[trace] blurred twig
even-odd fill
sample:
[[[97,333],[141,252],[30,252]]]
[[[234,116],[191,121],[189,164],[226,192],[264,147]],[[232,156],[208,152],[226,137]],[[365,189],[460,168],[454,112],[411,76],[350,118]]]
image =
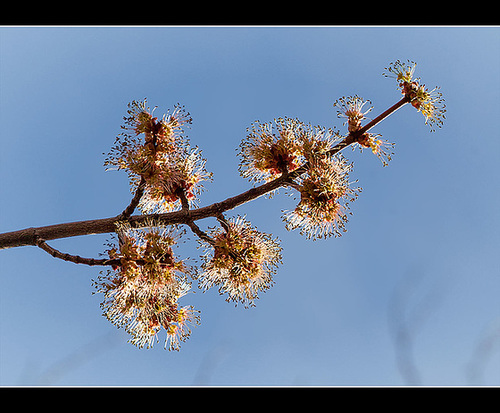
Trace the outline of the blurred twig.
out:
[[[115,329],[103,335],[97,337],[90,341],[82,347],[55,362],[43,371],[39,376],[37,381],[37,385],[48,386],[53,385],[59,381],[64,376],[80,367],[92,359],[111,349],[112,347],[120,342],[117,338]]]
[[[412,297],[416,294],[419,286],[422,282],[423,276],[420,274],[411,276],[410,274],[403,278],[402,282],[395,290],[388,309],[388,317],[389,327],[392,333],[395,348],[397,365],[401,375],[406,384],[414,386],[422,385],[422,378],[415,359],[414,349],[415,337],[423,325],[430,317],[442,300],[443,292],[443,288],[434,288],[426,293],[418,303],[411,308]]]
[[[495,351],[500,351],[500,318],[493,321],[487,330],[479,340],[472,357],[466,367],[466,371],[467,381],[471,384],[481,385],[483,377],[482,376],[486,366]]]

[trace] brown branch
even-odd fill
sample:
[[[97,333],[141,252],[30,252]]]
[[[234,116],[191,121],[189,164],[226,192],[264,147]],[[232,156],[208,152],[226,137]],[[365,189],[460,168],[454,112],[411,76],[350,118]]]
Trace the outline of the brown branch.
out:
[[[410,101],[410,97],[406,96],[399,101],[357,131],[349,133],[344,139],[333,148],[327,152],[327,156],[332,156],[354,143],[365,133],[398,109]],[[289,183],[295,178],[306,172],[308,167],[308,161],[305,164],[286,175],[282,175],[279,179],[284,178]]]
[[[80,256],[76,255],[72,255],[67,253],[63,253],[56,249],[48,245],[44,240],[38,239],[36,245],[48,253],[52,256],[60,259],[78,264],[85,264],[90,266],[94,266],[98,265],[102,266],[113,265],[119,265],[120,260],[114,259],[104,259],[84,258]]]
[[[185,224],[209,217],[219,217],[223,212],[231,210],[243,204],[284,186],[288,186],[290,181],[306,172],[308,167],[307,163],[293,171],[286,173],[271,181],[219,202],[203,207],[190,210],[183,205],[182,210],[166,213],[129,216],[128,220],[131,226],[139,227],[144,225],[153,219],[164,225]],[[136,207],[134,199],[123,213],[116,217],[59,224],[35,228],[31,228],[0,234],[0,249],[30,245],[37,245],[38,240],[48,240],[87,235],[115,232],[115,224],[132,209]],[[405,104],[409,102],[409,98],[405,97],[356,132],[348,135],[342,141],[329,151],[328,155],[332,156],[353,143],[364,133]],[[139,188],[134,197],[140,199]]]
[[[132,199],[130,203],[125,209],[117,218],[119,220],[124,220],[130,217],[135,210],[138,205],[143,194],[146,181],[145,180],[142,176],[140,182]]]
[[[200,229],[198,225],[192,220],[185,223],[190,227],[191,231],[201,239],[213,245],[214,245],[214,240],[210,236]],[[189,210],[189,203],[184,190],[180,189],[178,192],[178,195],[181,201],[182,209],[186,211]]]
[[[402,99],[385,111],[371,121],[359,130],[356,132],[356,136],[360,136],[372,128],[401,107],[410,102],[411,98],[409,96],[405,95]]]
[[[50,240],[77,236],[98,234],[115,232],[115,223],[121,220],[116,217],[65,223],[35,228],[31,228],[0,234],[0,249],[31,245],[37,245],[37,239]],[[238,195],[208,206],[191,210],[182,209],[178,211],[157,214],[137,215],[131,216],[128,220],[131,226],[139,227],[152,220],[152,219],[164,225],[181,224],[210,217],[216,217],[222,212],[230,210],[280,187],[284,184],[284,177],[280,177],[272,181],[250,189]]]

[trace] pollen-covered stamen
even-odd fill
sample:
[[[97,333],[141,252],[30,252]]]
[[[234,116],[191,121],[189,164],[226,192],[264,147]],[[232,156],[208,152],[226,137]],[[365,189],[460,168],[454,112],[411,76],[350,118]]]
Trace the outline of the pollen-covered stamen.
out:
[[[178,350],[179,341],[185,340],[191,331],[184,326],[188,322],[198,322],[197,312],[190,307],[179,308],[178,300],[190,290],[189,278],[191,269],[182,261],[176,258],[172,248],[181,235],[172,228],[166,228],[151,221],[151,227],[133,228],[127,223],[120,224],[116,229],[120,241],[118,246],[113,246],[107,251],[111,259],[120,258],[120,264],[101,276],[95,284],[98,291],[104,293],[104,300],[101,305],[107,318],[116,325],[124,328],[131,336],[131,343],[139,347],[151,347],[158,339],[157,335],[163,328],[168,333],[165,342],[166,348]],[[177,332],[174,339],[170,333],[174,328]]]
[[[444,123],[446,108],[442,95],[437,87],[429,91],[419,78],[413,79],[416,63],[410,61],[403,63],[397,61],[391,64],[387,70],[386,76],[396,78],[401,91],[413,107],[423,114],[425,118],[425,123],[431,127],[431,131],[434,131],[434,126],[441,127]]]
[[[296,161],[297,157],[295,153],[290,153],[290,151],[285,148],[277,143],[273,143],[269,149],[269,158],[265,160],[263,164],[263,168],[269,170],[272,175],[276,175],[292,171],[298,167]]]
[[[356,141],[361,147],[368,148],[381,160],[384,166],[387,166],[392,159],[393,154],[391,150],[394,146],[394,144],[377,138],[380,134],[363,133]]]
[[[294,186],[299,192],[301,199],[294,210],[286,212],[283,216],[289,230],[298,229],[308,238],[325,238],[333,235],[340,236],[345,230],[345,224],[347,220],[348,203],[356,198],[359,188],[351,188],[348,179],[348,173],[352,166],[341,157],[325,157],[308,165],[307,175],[301,178]]]
[[[355,132],[361,128],[361,121],[366,119],[366,114],[370,112],[374,107],[370,107],[363,111],[364,105],[372,103],[368,100],[365,100],[358,96],[354,95],[355,96],[343,97],[337,100],[333,105],[339,108],[337,113],[339,118],[347,118],[346,122],[348,126],[348,132]]]
[[[221,229],[213,230],[211,236],[213,240],[206,252],[204,257],[203,272],[199,279],[201,288],[206,290],[215,285],[219,286],[220,294],[228,294],[228,301],[242,302],[245,306],[254,305],[254,300],[258,298],[258,293],[267,289],[273,284],[272,276],[278,263],[281,259],[281,249],[275,240],[268,234],[262,233],[251,227],[249,223],[242,218],[238,218],[234,221],[227,221],[228,229]]]

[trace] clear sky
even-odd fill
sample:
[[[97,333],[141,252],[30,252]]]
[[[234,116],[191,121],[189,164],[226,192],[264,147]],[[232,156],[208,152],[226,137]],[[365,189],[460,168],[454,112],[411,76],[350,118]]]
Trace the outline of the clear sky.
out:
[[[401,98],[395,81],[382,76],[385,67],[396,59],[417,61],[416,75],[430,88],[439,85],[448,105],[445,126],[431,134],[422,115],[407,104],[373,130],[396,144],[395,155],[387,168],[368,151],[344,151],[354,165],[352,176],[364,190],[352,207],[348,230],[342,237],[313,242],[283,228],[280,210],[294,208],[293,200],[283,192],[271,199],[262,198],[234,209],[228,216],[244,215],[260,230],[280,237],[284,261],[275,278],[276,284],[249,309],[228,303],[213,289],[203,294],[197,287],[181,301],[200,309],[202,321],[178,353],[165,351],[161,342],[149,351],[127,344],[128,335],[103,318],[91,281],[98,276],[99,269],[54,259],[35,246],[0,250],[0,385],[145,385],[150,386],[191,385],[362,386],[422,384],[427,385],[500,385],[500,217],[500,138],[496,125],[500,112],[500,27],[1,27],[0,32],[0,232],[73,221],[116,216],[131,199],[126,173],[104,170],[103,161],[120,129],[128,101],[146,98],[160,115],[180,101],[194,117],[189,140],[201,148],[215,180],[207,185],[199,203],[204,206],[246,190],[252,185],[238,175],[236,150],[253,120],[269,121],[278,116],[298,117],[303,122],[344,129],[332,105],[337,98],[355,94],[372,101],[374,117]],[[52,241],[56,248],[75,254],[97,258],[109,236],[99,235]],[[192,238],[177,251],[185,257],[197,258],[196,241]],[[204,229],[215,222],[208,220],[198,222]]]

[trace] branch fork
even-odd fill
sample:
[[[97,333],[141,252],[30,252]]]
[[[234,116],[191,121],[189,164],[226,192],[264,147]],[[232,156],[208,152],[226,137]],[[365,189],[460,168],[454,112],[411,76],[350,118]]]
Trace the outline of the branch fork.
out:
[[[184,224],[190,227],[191,231],[201,239],[214,246],[214,241],[210,236],[201,230],[195,221],[209,217],[215,217],[227,232],[230,226],[225,219],[223,213],[245,203],[284,186],[298,187],[294,179],[307,172],[308,162],[291,172],[285,171],[278,178],[234,196],[207,206],[189,210],[189,203],[184,190],[180,188],[178,195],[181,201],[181,209],[173,212],[157,214],[132,215],[138,205],[143,194],[146,182],[143,176],[129,205],[116,217],[85,221],[60,224],[36,228],[28,228],[23,230],[0,234],[0,249],[28,245],[37,246],[54,257],[70,262],[92,266],[120,265],[119,260],[86,258],[61,252],[47,244],[47,240],[85,235],[116,232],[115,224],[121,221],[128,221],[131,225],[140,227],[152,219],[164,225]],[[392,113],[410,101],[410,97],[405,95],[402,99],[358,130],[350,133],[339,143],[326,154],[332,156],[352,144],[357,142],[365,133]]]

